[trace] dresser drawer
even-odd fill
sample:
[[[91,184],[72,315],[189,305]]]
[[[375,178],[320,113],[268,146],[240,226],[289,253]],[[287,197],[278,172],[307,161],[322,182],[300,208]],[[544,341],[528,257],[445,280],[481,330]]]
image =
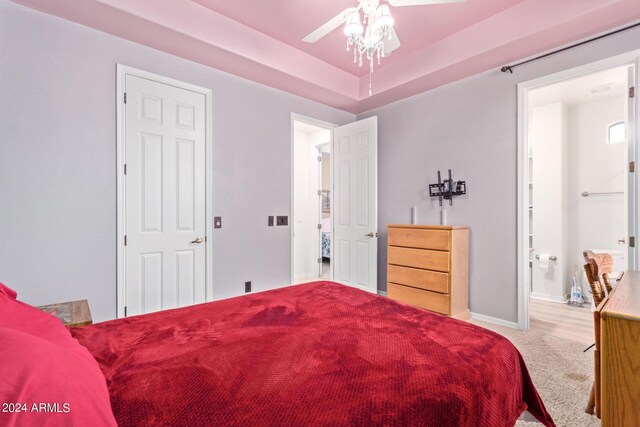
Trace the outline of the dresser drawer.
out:
[[[421,230],[402,228],[389,228],[388,233],[388,245],[406,247],[448,251],[450,248],[450,231],[446,230]]]
[[[450,315],[450,296],[447,294],[443,294],[391,283],[387,283],[387,289],[389,298],[445,315]]]
[[[442,293],[449,293],[449,274],[409,267],[405,267],[393,265],[388,265],[387,280],[392,283],[404,285]]]
[[[388,246],[388,264],[425,269],[445,272],[449,272],[449,252],[434,251],[430,250],[406,248],[400,247]]]

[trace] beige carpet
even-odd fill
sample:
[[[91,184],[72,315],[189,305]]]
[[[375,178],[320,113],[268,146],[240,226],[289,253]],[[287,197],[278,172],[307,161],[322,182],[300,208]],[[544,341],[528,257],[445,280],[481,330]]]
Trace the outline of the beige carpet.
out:
[[[534,383],[548,410],[558,427],[569,427],[600,426],[600,421],[594,416],[587,415],[584,411],[588,398],[593,379],[593,350],[583,353],[585,346],[577,342],[556,337],[536,331],[520,331],[476,320],[470,320],[475,324],[494,331],[506,337],[519,349],[525,360]],[[540,426],[541,424],[523,420],[516,422],[516,426]]]

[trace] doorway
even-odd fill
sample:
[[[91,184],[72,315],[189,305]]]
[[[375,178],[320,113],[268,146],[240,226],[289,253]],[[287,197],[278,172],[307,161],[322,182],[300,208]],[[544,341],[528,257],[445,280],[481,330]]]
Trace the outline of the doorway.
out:
[[[117,298],[118,318],[206,302],[211,299],[211,223],[207,219],[211,210],[211,91],[185,83],[128,67],[118,65],[117,160],[118,233]]]
[[[520,301],[519,324],[520,329],[539,329],[546,333],[589,344],[593,336],[590,288],[584,274],[584,252],[607,253],[614,257],[613,276],[636,266],[636,252],[633,240],[636,228],[636,177],[632,166],[636,160],[635,117],[635,100],[632,87],[636,84],[635,61],[607,61],[520,85],[519,132],[520,169],[519,174],[519,297]]]
[[[332,129],[311,121],[294,120],[293,125],[293,230],[293,283],[297,284],[317,280],[332,280],[331,258],[332,224],[331,199],[332,195],[331,166],[331,147]]]
[[[331,280],[377,294],[377,117],[372,117],[337,127],[327,123],[292,113],[292,189],[291,284],[322,279]]]

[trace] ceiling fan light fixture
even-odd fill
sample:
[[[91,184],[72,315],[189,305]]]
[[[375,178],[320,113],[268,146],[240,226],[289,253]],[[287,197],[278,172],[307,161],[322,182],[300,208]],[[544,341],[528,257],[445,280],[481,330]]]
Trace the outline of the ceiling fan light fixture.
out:
[[[361,36],[364,32],[364,28],[362,24],[360,19],[360,15],[358,11],[351,11],[347,16],[346,23],[344,27],[344,34],[348,37],[356,37]]]
[[[401,46],[394,28],[395,20],[391,14],[390,7],[415,6],[449,3],[459,3],[467,0],[358,0],[358,5],[344,10],[337,15],[303,38],[304,42],[313,43],[337,29],[344,24],[343,31],[346,36],[346,51],[353,51],[353,61],[362,67],[364,63],[363,58],[369,63],[369,95],[372,95],[372,76],[374,69],[374,61],[380,64],[380,59],[389,55]]]
[[[395,23],[394,19],[387,4],[380,4],[376,11],[372,29],[375,33],[381,30],[389,29],[393,27]]]

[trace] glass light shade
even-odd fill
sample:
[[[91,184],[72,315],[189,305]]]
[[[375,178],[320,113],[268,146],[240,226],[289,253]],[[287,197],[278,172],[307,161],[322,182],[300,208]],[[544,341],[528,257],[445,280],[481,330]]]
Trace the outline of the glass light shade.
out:
[[[390,28],[394,26],[395,21],[390,12],[389,6],[386,4],[381,4],[377,9],[375,15],[375,19],[373,23],[373,30],[377,31],[384,27]]]
[[[381,40],[379,35],[373,31],[372,30],[372,26],[368,26],[363,38],[363,42],[364,46],[368,49],[370,49],[374,48],[377,43]]]
[[[346,23],[344,27],[344,34],[348,36],[359,36],[363,34],[364,30],[360,20],[360,15],[358,11],[353,11],[347,15]]]

